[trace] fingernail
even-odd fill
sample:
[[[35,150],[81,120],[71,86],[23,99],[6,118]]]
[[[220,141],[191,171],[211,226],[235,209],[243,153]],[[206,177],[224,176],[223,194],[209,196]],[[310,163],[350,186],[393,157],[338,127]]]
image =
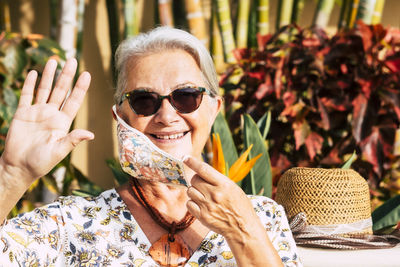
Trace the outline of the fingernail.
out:
[[[186,160],[191,156],[187,155],[185,155],[182,157],[182,161],[184,162],[188,161]]]

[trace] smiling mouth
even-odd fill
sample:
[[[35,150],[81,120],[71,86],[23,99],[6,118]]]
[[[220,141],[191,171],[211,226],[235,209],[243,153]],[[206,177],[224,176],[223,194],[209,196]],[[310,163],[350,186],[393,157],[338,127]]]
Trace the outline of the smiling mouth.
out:
[[[186,131],[186,132],[174,134],[168,135],[150,134],[152,137],[157,139],[164,140],[172,140],[179,139],[186,135],[189,131]]]

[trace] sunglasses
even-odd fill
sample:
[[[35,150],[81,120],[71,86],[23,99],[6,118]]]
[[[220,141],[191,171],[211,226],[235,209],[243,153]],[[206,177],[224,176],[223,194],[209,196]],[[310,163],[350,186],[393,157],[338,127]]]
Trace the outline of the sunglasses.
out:
[[[168,95],[159,95],[158,93],[145,91],[141,90],[135,90],[128,92],[123,95],[121,99],[120,104],[127,99],[132,110],[138,115],[145,116],[149,116],[155,114],[159,109],[164,99],[168,99],[172,106],[180,113],[190,113],[198,109],[202,101],[203,95],[206,94],[210,95],[210,91],[208,89],[201,87],[186,87],[184,88],[180,88],[173,91]]]

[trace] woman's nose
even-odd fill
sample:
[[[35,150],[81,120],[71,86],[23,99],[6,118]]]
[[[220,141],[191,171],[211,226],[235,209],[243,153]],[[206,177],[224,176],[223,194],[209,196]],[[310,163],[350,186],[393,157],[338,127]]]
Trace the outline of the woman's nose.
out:
[[[170,125],[170,124],[179,120],[180,116],[179,114],[172,105],[169,99],[168,98],[164,98],[161,103],[161,105],[159,109],[156,113],[154,119],[155,117],[155,122],[164,124],[165,125]]]

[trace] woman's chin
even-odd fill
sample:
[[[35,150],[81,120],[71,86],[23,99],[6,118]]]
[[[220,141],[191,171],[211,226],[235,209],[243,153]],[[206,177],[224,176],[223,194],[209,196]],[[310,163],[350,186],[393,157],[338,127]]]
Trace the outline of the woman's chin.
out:
[[[191,155],[191,153],[190,152],[186,152],[181,150],[179,151],[174,150],[172,151],[165,151],[169,154],[175,158],[179,160],[183,160],[181,159],[186,155]]]

